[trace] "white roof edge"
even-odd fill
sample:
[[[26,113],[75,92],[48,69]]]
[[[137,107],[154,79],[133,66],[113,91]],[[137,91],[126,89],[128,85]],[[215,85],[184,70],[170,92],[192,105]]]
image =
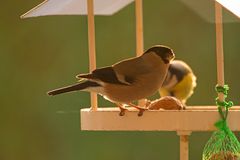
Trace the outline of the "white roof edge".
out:
[[[87,15],[87,0],[44,0],[44,1],[19,17],[22,18],[22,19],[32,17],[59,15]],[[125,7],[126,6],[133,2],[135,0],[94,0],[94,11],[95,15],[109,16],[114,14]]]
[[[49,0],[44,0],[44,1],[36,6],[25,13],[20,16],[21,19],[29,18],[32,16],[28,16],[28,14],[40,7],[48,1]]]
[[[240,0],[216,0],[219,4],[232,13],[239,18],[240,18]]]

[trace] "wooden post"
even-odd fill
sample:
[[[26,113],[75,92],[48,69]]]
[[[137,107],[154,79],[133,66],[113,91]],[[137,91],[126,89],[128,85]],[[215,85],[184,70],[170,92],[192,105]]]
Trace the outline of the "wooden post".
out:
[[[143,11],[142,0],[135,0],[135,8],[136,24],[136,56],[139,56],[143,54],[144,47],[143,36]],[[146,100],[139,100],[138,104],[141,106],[144,106],[146,102],[144,101]]]
[[[143,11],[142,0],[135,0],[135,4],[136,24],[136,55],[138,56],[142,55],[144,49],[143,44],[144,46],[143,41]]]
[[[189,131],[177,131],[178,136],[179,134],[180,140],[180,160],[188,160],[189,158],[189,139],[188,139],[190,134],[192,133]]]
[[[223,45],[223,33],[222,16],[222,6],[217,2],[215,2],[215,14],[216,32],[216,48],[217,66],[217,77],[218,85],[223,86],[224,86],[224,62]],[[219,100],[222,101],[224,100],[224,95],[223,93],[219,93],[218,96],[219,96]]]
[[[95,32],[94,15],[94,7],[93,0],[87,0],[87,4],[88,20],[88,36],[89,58],[89,67],[90,71],[94,71],[92,70],[96,69],[96,58],[95,41]],[[91,93],[91,110],[96,111],[97,109],[97,94],[93,93]]]

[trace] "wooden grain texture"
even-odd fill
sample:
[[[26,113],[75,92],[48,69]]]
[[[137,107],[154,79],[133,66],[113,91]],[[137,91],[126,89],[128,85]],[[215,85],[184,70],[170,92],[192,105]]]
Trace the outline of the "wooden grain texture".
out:
[[[136,25],[136,55],[138,56],[142,55],[144,48],[144,44],[143,40],[144,42],[143,35],[143,11],[142,0],[135,0],[135,9]]]
[[[81,130],[90,130],[113,131],[212,131],[216,130],[214,123],[221,118],[220,117],[216,107],[212,106],[191,106],[184,110],[176,111],[178,110],[168,110],[148,111],[144,112],[143,116],[139,117],[137,115],[138,111],[130,107],[130,111],[126,112],[125,116],[119,116],[119,108],[98,108],[98,111],[92,111],[88,108],[84,109],[81,109]],[[233,107],[229,112],[228,123],[230,127],[233,131],[240,131],[240,107]],[[206,107],[206,109],[202,109]]]
[[[215,2],[215,15],[216,33],[216,48],[217,72],[217,81],[218,85],[223,86],[224,86],[224,61],[223,44],[223,33],[222,16],[222,6],[217,2]],[[219,96],[219,100],[222,101],[224,100],[224,96],[223,93],[219,93],[218,96]]]
[[[189,131],[177,131],[177,133],[179,137],[180,141],[179,140],[180,146],[180,160],[188,160],[189,158],[189,137],[191,134],[191,132]]]
[[[96,54],[95,37],[95,31],[94,14],[94,4],[93,0],[87,0],[88,19],[88,36],[89,58],[89,70],[92,71],[96,69]],[[91,97],[91,109],[95,111],[96,111],[98,106],[97,101],[97,94],[95,93],[90,93]]]
[[[142,0],[135,0],[135,10],[136,26],[136,56],[139,56],[143,54],[144,50],[144,46],[143,29],[143,4]],[[144,101],[143,99],[138,101],[139,106],[144,106],[145,104],[145,99]]]
[[[180,160],[188,160],[189,158],[189,136],[187,135],[181,135],[179,136],[180,140]]]

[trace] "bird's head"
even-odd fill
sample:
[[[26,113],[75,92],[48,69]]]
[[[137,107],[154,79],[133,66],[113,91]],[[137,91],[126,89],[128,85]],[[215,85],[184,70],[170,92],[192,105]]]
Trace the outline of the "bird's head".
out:
[[[153,46],[143,53],[146,54],[155,54],[161,58],[166,64],[171,62],[175,57],[175,54],[174,54],[172,49],[166,46],[162,45],[157,45]]]

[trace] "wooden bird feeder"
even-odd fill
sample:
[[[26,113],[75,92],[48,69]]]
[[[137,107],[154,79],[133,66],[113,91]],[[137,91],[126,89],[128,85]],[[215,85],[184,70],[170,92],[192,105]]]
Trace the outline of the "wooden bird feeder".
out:
[[[188,146],[188,136],[195,131],[212,131],[216,130],[214,124],[220,117],[216,106],[188,106],[186,110],[168,110],[146,111],[143,116],[140,117],[136,116],[138,111],[134,109],[130,109],[125,116],[118,116],[119,112],[119,108],[98,108],[97,99],[96,94],[91,94],[91,108],[80,109],[81,119],[81,130],[104,131],[176,131],[180,138],[180,160],[188,160],[189,149]],[[111,15],[124,7],[134,1],[134,0],[106,0],[102,1],[98,0],[73,0],[69,1],[63,0],[46,0],[20,17],[24,18],[51,15],[88,15],[88,30],[89,52],[90,71],[94,70],[96,66],[94,15]],[[240,18],[240,2],[237,0],[215,0],[215,12],[216,34],[216,46],[217,68],[217,74],[218,84],[222,86],[224,85],[224,67],[223,44],[222,12],[222,6]],[[139,55],[143,53],[143,21],[142,0],[135,0],[136,29],[136,55]],[[236,106],[231,108],[229,112],[228,123],[231,130],[236,131],[240,130],[240,106]],[[219,94],[220,100],[223,99],[223,95]],[[139,101],[140,105],[142,105],[144,101]]]

